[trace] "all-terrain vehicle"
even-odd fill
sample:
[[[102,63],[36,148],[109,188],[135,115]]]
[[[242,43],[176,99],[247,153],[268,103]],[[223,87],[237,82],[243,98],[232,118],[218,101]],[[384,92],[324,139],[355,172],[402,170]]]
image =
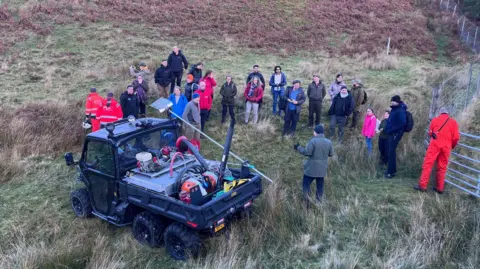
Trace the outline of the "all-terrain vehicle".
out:
[[[116,226],[132,225],[132,235],[141,243],[154,248],[164,244],[169,254],[175,259],[184,260],[191,256],[198,255],[201,245],[201,236],[212,234],[222,231],[230,221],[248,215],[252,201],[262,193],[261,177],[257,174],[251,173],[247,162],[236,169],[229,169],[227,165],[228,155],[233,133],[234,123],[230,125],[221,162],[205,160],[196,148],[184,137],[179,138],[180,124],[176,119],[145,118],[139,119],[121,120],[109,125],[105,128],[87,135],[84,144],[80,160],[74,162],[72,153],[65,153],[65,159],[68,166],[75,165],[78,171],[78,180],[86,186],[71,193],[71,205],[77,217],[86,218],[92,214]]]

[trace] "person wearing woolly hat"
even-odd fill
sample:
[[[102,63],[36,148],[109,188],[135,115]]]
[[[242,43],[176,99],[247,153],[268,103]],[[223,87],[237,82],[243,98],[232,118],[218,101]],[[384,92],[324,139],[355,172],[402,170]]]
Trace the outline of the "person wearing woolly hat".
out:
[[[191,101],[192,97],[192,94],[199,89],[199,85],[194,82],[195,79],[193,75],[192,74],[188,74],[186,79],[186,83],[184,87],[184,92],[186,97],[188,101]]]
[[[330,137],[334,137],[336,125],[338,128],[338,141],[341,143],[343,139],[344,129],[347,117],[352,113],[354,107],[354,103],[353,99],[349,93],[346,86],[341,86],[340,92],[334,98],[328,113],[329,116],[331,116],[330,121]]]
[[[387,121],[384,132],[388,135],[388,159],[387,170],[385,174],[385,178],[393,178],[397,172],[396,165],[396,149],[399,143],[403,136],[406,123],[407,123],[406,112],[408,108],[406,104],[402,101],[399,95],[396,95],[391,98],[391,110],[390,115]]]
[[[191,101],[187,104],[184,111],[182,115],[182,119],[187,122],[199,129],[201,128],[201,120],[199,103],[200,99],[200,93],[193,93]],[[200,132],[191,127],[186,124],[182,124],[182,132],[190,141],[195,140],[199,145],[200,141]]]
[[[429,135],[431,139],[426,153],[422,167],[422,173],[419,180],[418,185],[414,187],[417,190],[424,192],[427,190],[431,172],[434,164],[437,163],[436,170],[436,187],[433,188],[437,193],[442,194],[444,190],[444,182],[448,164],[449,157],[451,152],[456,146],[460,138],[458,124],[454,119],[450,117],[446,108],[442,107],[440,110],[440,115],[432,120],[428,130]]]
[[[310,193],[310,186],[313,181],[316,180],[316,194],[315,196],[317,201],[321,201],[323,195],[324,183],[324,179],[327,173],[328,163],[328,158],[333,157],[334,153],[332,142],[324,136],[324,130],[323,125],[319,124],[314,127],[313,137],[304,148],[298,144],[294,145],[294,150],[309,158],[304,163],[303,190],[304,197],[308,202]]]
[[[360,107],[361,107],[365,97],[364,92],[362,81],[359,79],[355,79],[351,82],[353,82],[352,89],[351,87],[350,94],[351,94],[354,101],[354,107],[352,115],[352,122],[350,128],[350,129],[354,129],[356,127],[360,114]],[[346,126],[348,126],[348,124],[349,118],[347,118]]]

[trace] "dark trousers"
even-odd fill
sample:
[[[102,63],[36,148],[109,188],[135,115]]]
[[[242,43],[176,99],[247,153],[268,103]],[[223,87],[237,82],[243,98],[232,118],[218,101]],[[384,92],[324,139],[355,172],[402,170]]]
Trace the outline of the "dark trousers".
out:
[[[360,112],[358,111],[354,111],[352,114],[352,122],[350,128],[355,128],[357,125],[360,114]],[[350,117],[348,117],[346,121],[345,126],[348,126],[349,121]]]
[[[146,112],[146,104],[141,102],[139,104],[139,114],[145,116]]]
[[[396,165],[396,149],[403,135],[403,132],[393,135],[389,135],[388,140],[388,163],[387,174],[394,174],[397,172]]]
[[[380,137],[378,142],[378,146],[380,155],[380,162],[382,165],[386,165],[388,162],[388,138],[384,138]]]
[[[228,109],[230,116],[231,120],[234,120],[235,116],[234,109],[234,105],[222,105],[222,121],[220,122],[224,123],[226,119],[227,109]]]
[[[330,125],[330,137],[333,137],[335,134],[335,129],[338,124],[338,140],[341,142],[343,139],[344,129],[346,121],[346,117],[344,116],[337,116],[333,115],[331,116]]]
[[[305,200],[306,198],[307,200],[310,195],[310,186],[313,181],[316,180],[316,194],[315,196],[317,201],[320,201],[323,195],[324,187],[324,178],[322,177],[317,177],[317,178],[304,175],[303,178],[303,193]]]
[[[308,122],[308,126],[314,126],[313,124],[315,121],[315,126],[319,124],[320,122],[322,105],[322,101],[310,101],[309,104],[309,108],[308,106],[309,111]],[[315,116],[315,120],[314,122],[314,118]]]
[[[205,123],[208,121],[210,113],[210,110],[202,110],[200,111],[201,121],[201,131],[204,132]]]
[[[296,131],[296,127],[298,120],[299,122],[300,113],[297,113],[296,110],[289,110],[287,109],[284,119],[284,126],[283,135],[294,134],[294,132]]]
[[[174,87],[177,86],[181,86],[181,82],[183,74],[183,70],[179,71],[171,72],[173,73],[173,77],[171,81],[171,84],[170,93],[173,93]]]

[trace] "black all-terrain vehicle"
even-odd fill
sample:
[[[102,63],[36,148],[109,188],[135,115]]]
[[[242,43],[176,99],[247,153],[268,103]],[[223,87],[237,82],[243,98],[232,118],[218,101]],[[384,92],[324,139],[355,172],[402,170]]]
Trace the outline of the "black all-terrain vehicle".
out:
[[[221,162],[205,160],[194,146],[183,137],[178,138],[180,129],[177,120],[148,118],[138,119],[122,120],[109,125],[105,128],[87,135],[80,160],[74,162],[72,153],[67,153],[65,157],[67,165],[76,165],[78,172],[78,180],[86,186],[71,193],[71,203],[73,210],[78,217],[86,218],[92,214],[117,226],[132,225],[133,236],[141,243],[154,248],[164,243],[171,257],[181,260],[198,255],[201,245],[201,236],[221,232],[230,221],[249,214],[251,204],[262,192],[261,176],[250,172],[247,162],[238,169],[229,169],[226,165],[233,131],[234,123],[230,126]]]

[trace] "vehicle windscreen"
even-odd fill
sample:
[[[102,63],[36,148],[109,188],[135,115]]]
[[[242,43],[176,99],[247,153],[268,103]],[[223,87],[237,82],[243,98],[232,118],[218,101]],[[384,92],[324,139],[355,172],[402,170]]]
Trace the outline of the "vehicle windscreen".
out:
[[[161,149],[166,146],[174,146],[177,139],[177,135],[176,131],[173,127],[172,129],[164,129],[144,134],[140,134],[126,141],[119,145],[118,150],[118,154],[120,167],[120,171],[123,172],[135,168],[137,161],[135,155],[141,152],[147,152],[152,153],[153,156],[161,156]]]

